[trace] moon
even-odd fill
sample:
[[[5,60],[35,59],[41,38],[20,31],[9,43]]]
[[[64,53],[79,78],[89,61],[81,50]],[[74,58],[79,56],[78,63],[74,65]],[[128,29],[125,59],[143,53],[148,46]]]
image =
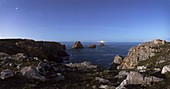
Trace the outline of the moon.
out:
[[[17,6],[15,9],[18,10]]]

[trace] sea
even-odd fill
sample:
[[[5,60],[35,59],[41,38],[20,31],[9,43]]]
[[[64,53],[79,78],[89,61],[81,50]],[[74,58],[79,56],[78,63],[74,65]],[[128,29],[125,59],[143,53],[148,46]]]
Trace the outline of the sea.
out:
[[[87,61],[92,63],[93,64],[98,65],[103,67],[107,67],[111,65],[111,64],[114,59],[115,55],[120,55],[124,57],[127,55],[130,48],[137,45],[141,43],[142,42],[104,42],[105,46],[99,46],[100,43],[98,42],[82,42],[82,45],[85,47],[82,49],[73,49],[71,48],[74,43],[75,42],[62,42],[60,43],[65,44],[67,49],[66,50],[69,55],[70,55],[70,60],[68,61],[74,63]],[[98,46],[95,48],[88,48],[89,43],[90,44],[95,44]]]

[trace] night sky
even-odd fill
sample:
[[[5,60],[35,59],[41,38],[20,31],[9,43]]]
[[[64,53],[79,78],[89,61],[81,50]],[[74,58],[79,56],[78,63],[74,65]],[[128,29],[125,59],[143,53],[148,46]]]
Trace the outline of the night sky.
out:
[[[0,0],[0,38],[29,38],[37,40],[63,41],[78,41],[76,40],[85,41],[101,41],[99,40],[118,42],[147,41],[158,38],[168,40],[170,40],[170,0]]]

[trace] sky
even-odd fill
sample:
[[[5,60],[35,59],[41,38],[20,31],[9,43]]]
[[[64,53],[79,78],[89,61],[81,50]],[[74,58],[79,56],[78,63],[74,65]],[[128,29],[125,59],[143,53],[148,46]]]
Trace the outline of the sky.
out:
[[[170,0],[0,0],[0,38],[27,38],[37,40],[62,41],[101,41],[99,40],[114,42],[135,42],[148,41],[159,38],[161,39],[170,40]]]

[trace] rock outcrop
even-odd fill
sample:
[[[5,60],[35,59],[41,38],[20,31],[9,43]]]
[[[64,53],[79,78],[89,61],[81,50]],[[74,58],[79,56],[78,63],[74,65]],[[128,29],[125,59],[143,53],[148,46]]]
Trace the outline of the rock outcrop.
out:
[[[119,69],[130,69],[135,68],[138,64],[138,62],[147,60],[148,59],[156,55],[156,53],[161,51],[162,49],[160,47],[161,45],[165,45],[166,41],[162,40],[154,40],[150,42],[147,42],[140,44],[137,46],[132,47],[129,51],[128,54],[124,59],[122,63],[118,68]]]
[[[64,46],[59,43],[55,42],[40,41],[36,41],[27,39],[0,39],[0,52],[2,52],[12,55],[19,53],[25,53],[25,54],[33,57],[37,57],[41,59],[46,59],[52,61],[61,62],[63,61],[63,57],[67,57],[70,56],[66,53],[65,48]]]
[[[77,41],[77,43],[76,41],[72,47],[74,49],[80,49],[84,48],[80,41]]]
[[[119,64],[121,64],[123,60],[123,58],[121,56],[117,55],[114,57],[114,59],[112,63],[113,64],[114,63]]]
[[[96,45],[95,44],[91,44],[87,47],[90,48],[96,48]]]

